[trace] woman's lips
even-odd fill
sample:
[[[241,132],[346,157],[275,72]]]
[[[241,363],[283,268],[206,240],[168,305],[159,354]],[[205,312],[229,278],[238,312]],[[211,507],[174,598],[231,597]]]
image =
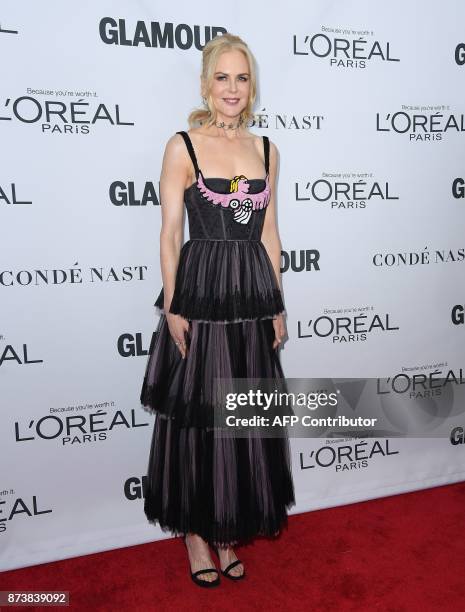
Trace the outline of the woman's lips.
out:
[[[237,98],[223,98],[223,99],[226,103],[230,105],[234,105],[238,103],[239,101],[239,99]]]

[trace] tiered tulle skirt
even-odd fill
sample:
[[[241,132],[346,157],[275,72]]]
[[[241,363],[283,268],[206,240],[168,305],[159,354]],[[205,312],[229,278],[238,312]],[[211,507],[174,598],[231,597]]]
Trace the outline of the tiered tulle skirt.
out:
[[[287,510],[295,504],[288,437],[264,437],[252,432],[246,437],[225,437],[214,427],[215,381],[219,378],[252,378],[283,379],[283,374],[277,349],[271,348],[274,338],[273,315],[284,310],[279,290],[264,245],[220,242],[211,245],[202,243],[183,249],[178,267],[175,293],[170,308],[189,320],[187,358],[183,359],[170,334],[165,314],[162,309],[147,364],[140,399],[146,410],[156,415],[151,445],[146,483],[144,510],[148,520],[175,535],[196,532],[212,545],[225,546],[246,541],[257,535],[272,536],[278,534],[287,520]],[[210,282],[211,296],[221,316],[215,321],[203,298]],[[236,286],[243,292],[238,300],[231,299]],[[260,307],[262,299],[268,299],[267,308]],[[231,280],[235,273],[239,286]],[[155,304],[161,309],[160,296]],[[225,313],[233,320],[223,320]],[[219,276],[228,277],[219,283]]]

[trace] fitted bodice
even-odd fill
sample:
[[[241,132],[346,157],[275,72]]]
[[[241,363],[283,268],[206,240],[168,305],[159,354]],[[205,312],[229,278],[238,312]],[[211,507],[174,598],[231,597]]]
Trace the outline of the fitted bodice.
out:
[[[185,204],[187,211],[189,227],[189,236],[191,240],[207,239],[218,240],[260,240],[266,211],[266,207],[252,212],[248,223],[239,223],[234,219],[235,211],[232,207],[223,207],[207,200],[198,189],[197,183],[193,183],[185,192]],[[230,180],[225,178],[204,179],[206,186],[214,192],[225,194],[229,192]],[[266,179],[248,179],[249,187],[248,195],[259,193],[264,189]]]
[[[195,182],[184,191],[185,204],[188,216],[190,240],[223,240],[259,241],[261,237],[266,210],[271,197],[271,191],[269,181],[269,140],[267,136],[263,136],[265,175],[264,179],[259,178],[249,179],[241,174],[230,179],[226,178],[205,178],[199,166],[192,142],[188,133],[184,131],[178,131],[184,140],[195,170]]]

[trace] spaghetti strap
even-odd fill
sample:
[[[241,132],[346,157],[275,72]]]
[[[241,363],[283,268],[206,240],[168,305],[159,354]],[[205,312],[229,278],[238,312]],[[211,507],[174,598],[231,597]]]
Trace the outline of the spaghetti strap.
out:
[[[269,137],[264,135],[263,137],[264,145],[264,155],[265,169],[267,175],[269,172]]]
[[[197,179],[200,171],[197,160],[191,140],[187,132],[185,131],[179,131],[175,133],[181,134],[184,140],[190,156],[195,169],[196,177]]]

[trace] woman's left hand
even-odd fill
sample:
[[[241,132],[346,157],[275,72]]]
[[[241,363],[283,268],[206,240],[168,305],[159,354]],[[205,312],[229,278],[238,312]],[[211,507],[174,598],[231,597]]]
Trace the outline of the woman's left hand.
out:
[[[278,346],[282,341],[286,332],[285,324],[284,320],[284,316],[282,313],[277,315],[273,320],[273,326],[275,333],[275,338],[273,342],[272,348],[274,349],[278,347]]]

